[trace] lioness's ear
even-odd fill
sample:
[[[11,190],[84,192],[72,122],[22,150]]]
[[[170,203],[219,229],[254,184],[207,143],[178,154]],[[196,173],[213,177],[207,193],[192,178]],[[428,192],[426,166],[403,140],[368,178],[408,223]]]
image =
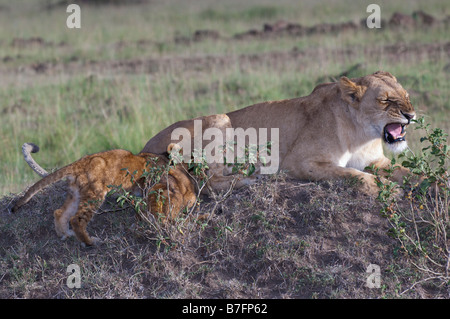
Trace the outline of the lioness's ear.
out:
[[[389,72],[385,71],[378,71],[373,74],[373,75],[380,76],[387,76],[393,79],[397,82],[397,81],[396,77]]]
[[[342,78],[341,76],[339,83],[339,87],[341,91],[341,96],[343,100],[347,102],[351,105],[355,107],[357,107],[357,106],[360,101],[366,90],[366,87],[364,86],[359,85],[347,78],[347,77],[343,76]]]

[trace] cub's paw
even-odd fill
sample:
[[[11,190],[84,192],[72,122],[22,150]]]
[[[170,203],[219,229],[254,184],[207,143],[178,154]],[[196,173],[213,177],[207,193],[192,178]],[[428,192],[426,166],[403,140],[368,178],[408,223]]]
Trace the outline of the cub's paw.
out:
[[[75,235],[73,231],[69,229],[69,230],[65,232],[65,233],[61,235],[61,240],[64,240]]]
[[[80,244],[84,247],[88,247],[97,246],[101,244],[102,242],[102,240],[97,237],[92,236],[91,238],[90,236],[90,241],[88,242],[83,242]]]

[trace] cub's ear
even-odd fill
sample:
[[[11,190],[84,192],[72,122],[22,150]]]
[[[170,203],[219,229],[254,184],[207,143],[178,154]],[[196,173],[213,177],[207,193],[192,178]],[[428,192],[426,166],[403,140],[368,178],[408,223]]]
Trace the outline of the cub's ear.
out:
[[[167,148],[167,152],[169,155],[169,159],[173,161],[173,163],[177,164],[183,162],[183,155],[182,148],[179,144],[175,143],[170,143]]]
[[[367,88],[367,87],[360,85],[359,85],[347,78],[347,77],[344,76],[340,78],[339,85],[340,90],[342,99],[347,102],[354,107],[357,108],[357,107]]]
[[[180,153],[182,156],[181,152],[182,153],[181,151],[182,149],[180,145],[176,143],[170,143],[167,148],[167,153],[171,154],[174,153]]]

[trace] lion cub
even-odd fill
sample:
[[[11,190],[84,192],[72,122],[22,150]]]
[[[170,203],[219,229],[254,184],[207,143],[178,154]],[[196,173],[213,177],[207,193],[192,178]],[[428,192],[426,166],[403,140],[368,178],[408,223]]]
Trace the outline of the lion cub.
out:
[[[139,195],[146,186],[146,179],[143,173],[155,168],[168,167],[169,161],[165,156],[148,153],[143,153],[135,155],[128,151],[119,149],[102,152],[87,156],[48,175],[30,187],[23,197],[18,200],[13,207],[12,212],[16,211],[25,204],[38,192],[51,184],[64,178],[69,178],[69,188],[66,200],[62,207],[54,211],[55,223],[55,228],[58,235],[64,239],[74,234],[83,243],[89,246],[99,242],[98,238],[90,237],[86,230],[87,225],[95,212],[104,201],[107,194],[111,189],[107,186],[114,185],[120,185],[126,190]],[[150,188],[147,204],[151,213],[161,218],[161,221],[174,220],[184,207],[191,208],[195,203],[196,199],[194,183],[180,165],[172,166],[167,170],[163,170],[159,181]],[[167,149],[169,154],[174,145],[170,144]],[[73,229],[69,230],[69,220]],[[163,201],[160,200],[162,194]]]

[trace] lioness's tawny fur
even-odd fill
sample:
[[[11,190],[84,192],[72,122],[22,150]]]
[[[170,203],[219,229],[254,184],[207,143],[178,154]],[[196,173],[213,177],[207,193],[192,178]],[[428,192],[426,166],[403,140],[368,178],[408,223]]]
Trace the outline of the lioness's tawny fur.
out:
[[[12,210],[14,212],[29,201],[35,194],[47,186],[57,181],[65,178],[69,178],[69,191],[64,205],[54,212],[56,233],[64,239],[74,234],[82,242],[87,245],[95,244],[99,239],[90,237],[86,230],[87,225],[95,212],[102,204],[107,194],[111,190],[110,185],[121,185],[126,190],[138,193],[145,188],[145,178],[141,176],[145,170],[149,171],[150,167],[166,167],[169,163],[166,157],[149,153],[143,153],[135,155],[125,150],[111,150],[86,156],[77,161],[58,170],[46,176],[29,188],[23,197],[18,200]],[[163,173],[160,180],[150,189],[147,204],[151,212],[163,221],[174,220],[184,207],[192,207],[196,200],[195,188],[193,182],[180,165],[170,167],[167,173]],[[69,221],[73,229],[69,230]],[[173,146],[169,145],[168,152]],[[164,200],[158,200],[157,197]]]
[[[236,128],[260,130],[275,128],[279,128],[279,140],[275,141],[268,135],[268,140],[278,144],[279,154],[279,169],[287,172],[288,176],[303,180],[326,180],[342,178],[356,178],[362,181],[361,190],[368,194],[376,196],[379,190],[375,182],[375,176],[365,171],[365,167],[373,165],[381,172],[390,165],[390,160],[384,155],[383,144],[394,152],[403,151],[407,146],[405,135],[405,128],[416,115],[407,92],[390,72],[379,71],[363,77],[351,79],[343,77],[337,82],[320,84],[307,96],[286,100],[263,102],[228,113],[201,117],[203,130],[214,128],[224,131],[228,128]],[[184,120],[171,125],[157,134],[149,140],[141,152],[149,152],[160,154],[165,151],[164,144],[180,142],[171,135],[178,128],[187,128],[190,132],[194,132],[194,120]],[[226,165],[216,164],[210,168],[211,178],[209,182],[212,188],[219,190],[227,189],[234,176],[228,176]],[[409,170],[398,165],[391,179],[401,184],[404,176],[408,174]],[[239,180],[237,187],[251,181],[251,177]],[[196,138],[192,133],[192,141]]]

